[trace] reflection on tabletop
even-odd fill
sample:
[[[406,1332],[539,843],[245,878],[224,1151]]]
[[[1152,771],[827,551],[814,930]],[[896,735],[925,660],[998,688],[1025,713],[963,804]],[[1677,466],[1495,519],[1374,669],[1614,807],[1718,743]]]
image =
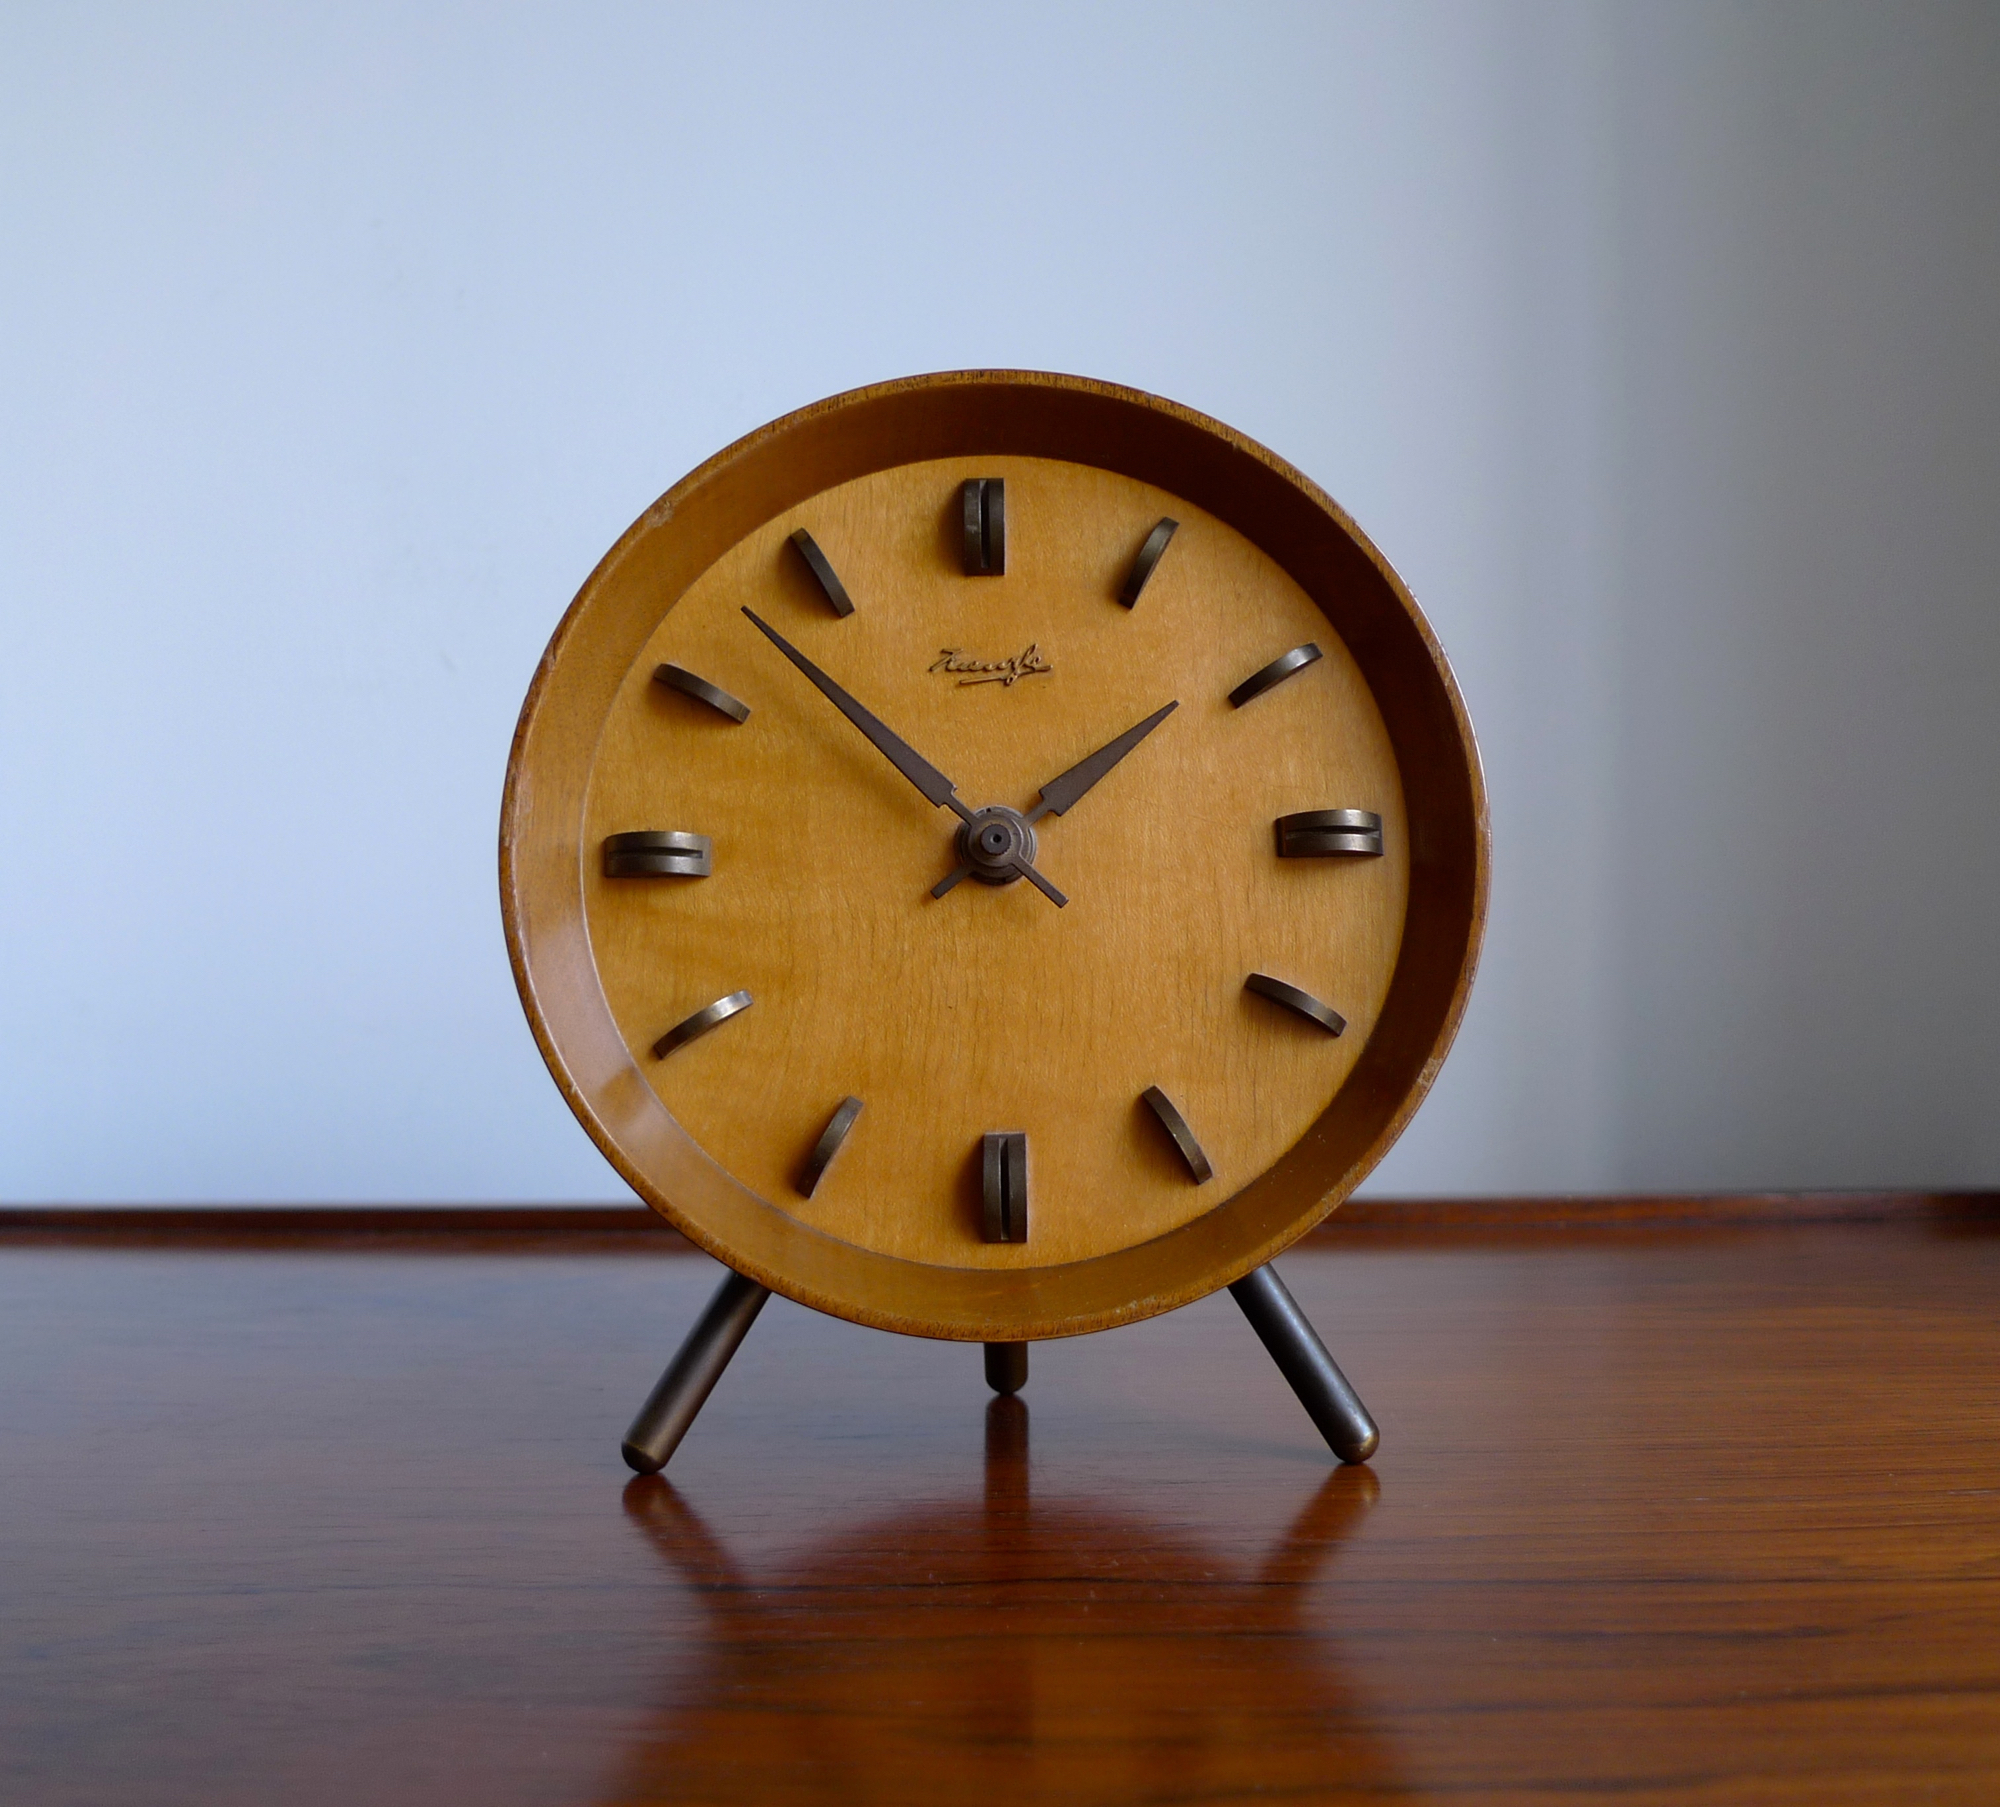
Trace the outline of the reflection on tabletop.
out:
[[[1106,1802],[1374,1784],[1394,1787],[1385,1741],[1369,1729],[1330,1658],[1334,1605],[1324,1581],[1341,1543],[1375,1501],[1380,1483],[1367,1467],[1337,1468],[1303,1499],[1286,1532],[1244,1573],[1203,1543],[1199,1529],[1140,1516],[1109,1499],[1034,1500],[1026,1402],[1013,1395],[988,1404],[983,1493],[927,1502],[839,1530],[799,1556],[753,1574],[664,1477],[635,1478],[623,1491],[624,1510],[703,1609],[702,1647],[683,1692],[662,1707],[610,1779],[601,1800],[1053,1799]]]

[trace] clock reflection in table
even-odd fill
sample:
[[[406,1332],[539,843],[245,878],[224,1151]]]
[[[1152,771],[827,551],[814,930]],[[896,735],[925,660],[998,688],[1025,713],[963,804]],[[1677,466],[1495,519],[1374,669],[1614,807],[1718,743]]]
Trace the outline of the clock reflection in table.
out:
[[[602,1800],[1120,1801],[1355,1786],[1395,1787],[1396,1755],[1342,1674],[1331,1632],[1340,1621],[1336,1559],[1378,1496],[1373,1470],[1343,1466],[1304,1493],[1286,1527],[1255,1560],[1217,1548],[1200,1530],[1102,1497],[1035,1498],[1027,1402],[1013,1395],[988,1404],[983,1488],[887,1511],[771,1561],[747,1564],[664,1476],[635,1478],[623,1492],[624,1511],[698,1605],[697,1651],[682,1651],[681,1682],[607,1781]]]

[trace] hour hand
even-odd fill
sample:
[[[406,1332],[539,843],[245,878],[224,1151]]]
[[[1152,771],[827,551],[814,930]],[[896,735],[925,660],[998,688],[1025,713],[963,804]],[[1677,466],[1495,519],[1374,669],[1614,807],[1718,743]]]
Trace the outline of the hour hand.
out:
[[[747,607],[741,611],[899,770],[933,806],[949,807],[963,820],[970,822],[973,812],[956,796],[954,783],[926,760],[817,666]]]
[[[1023,817],[1014,817],[1025,832],[1046,815],[1065,813],[1163,721],[1179,705],[1172,701],[1065,772],[1041,790],[1037,805]],[[975,870],[970,862],[961,864],[933,887],[932,896],[942,897]],[[1027,863],[1020,869],[1059,904],[1065,900]],[[962,830],[960,844],[963,855],[966,832],[976,832],[977,825],[968,823],[968,830]]]
[[[1048,814],[1061,815],[1073,806],[1163,721],[1178,706],[1175,700],[1166,705],[1077,764],[1042,788],[1038,802],[1026,819],[1031,824]]]

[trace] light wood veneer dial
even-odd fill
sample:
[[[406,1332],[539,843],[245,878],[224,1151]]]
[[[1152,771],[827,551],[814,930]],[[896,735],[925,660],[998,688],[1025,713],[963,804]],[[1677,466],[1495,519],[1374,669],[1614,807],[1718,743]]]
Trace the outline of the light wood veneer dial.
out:
[[[589,803],[591,824],[700,817],[716,841],[715,876],[669,894],[591,879],[586,908],[604,992],[635,1056],[659,1036],[664,997],[749,989],[763,1006],[723,1036],[642,1071],[698,1145],[759,1195],[845,1242],[915,1260],[972,1267],[1076,1261],[1147,1241],[1187,1221],[1273,1163],[1326,1106],[1359,1058],[1394,971],[1408,881],[1401,783],[1382,717],[1353,659],[1297,584],[1245,538],[1184,498],[1082,464],[992,457],[910,464],[836,487],[750,533],[678,599],[633,662],[606,725]],[[1169,698],[1182,706],[1067,816],[1038,824],[1038,865],[1070,900],[1060,913],[1023,885],[928,894],[953,861],[951,814],[930,807],[742,617],[749,605],[951,777],[965,803],[1027,809],[1054,775]],[[1279,861],[1272,847],[1272,818],[1330,794],[1364,799],[1383,818],[1385,857],[1338,870]],[[1036,1215],[1028,1241],[986,1239],[975,1151],[992,1122],[1023,1125],[1035,1149]],[[968,581],[941,529],[969,478],[1005,479],[1010,568],[1000,580]],[[661,708],[649,674],[667,660],[704,672],[755,710],[741,732],[705,735]],[[869,1128],[806,1202],[790,1182],[825,1122],[825,1099],[852,1092],[870,1099]],[[837,620],[802,583],[787,540],[800,525],[842,548],[846,579],[872,606]],[[1158,1083],[1199,1123],[1216,1182],[1198,1192],[1133,1100]],[[1243,973],[1265,967],[1297,975],[1349,1021],[1340,1042],[1243,994]],[[1170,514],[1180,525],[1138,611],[1110,601],[1135,533]],[[1246,709],[1229,692],[1280,647],[1316,637],[1325,656]],[[945,651],[999,657],[1033,646],[1050,669],[1007,685],[934,669]]]

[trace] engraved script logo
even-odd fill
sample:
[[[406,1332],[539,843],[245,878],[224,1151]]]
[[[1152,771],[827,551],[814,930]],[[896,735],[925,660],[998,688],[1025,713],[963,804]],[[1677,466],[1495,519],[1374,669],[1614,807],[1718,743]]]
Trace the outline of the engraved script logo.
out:
[[[942,648],[939,658],[927,668],[928,672],[957,676],[959,687],[996,682],[1009,688],[1021,679],[1050,673],[1054,667],[1033,642],[1021,653],[1005,659],[988,661],[976,658],[957,648]]]

